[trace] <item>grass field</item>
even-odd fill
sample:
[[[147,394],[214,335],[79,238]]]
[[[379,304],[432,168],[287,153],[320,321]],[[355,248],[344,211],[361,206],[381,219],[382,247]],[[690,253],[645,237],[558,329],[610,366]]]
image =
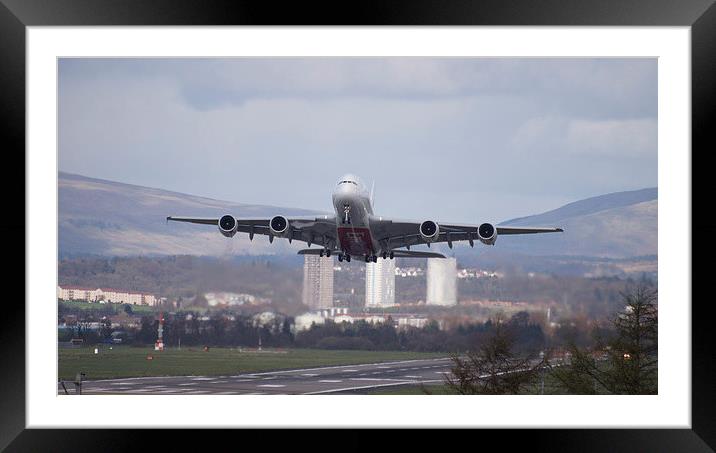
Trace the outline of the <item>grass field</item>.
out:
[[[201,375],[227,375],[288,369],[381,362],[386,361],[432,358],[445,356],[445,354],[392,351],[344,351],[303,349],[252,351],[242,351],[232,348],[212,348],[206,353],[199,347],[191,348],[173,349],[157,352],[150,347],[113,346],[110,350],[108,345],[98,345],[99,353],[94,355],[94,347],[85,347],[78,349],[59,349],[59,378],[64,380],[73,379],[78,371],[85,372],[87,380],[125,377]],[[152,356],[152,360],[147,359],[148,355]]]

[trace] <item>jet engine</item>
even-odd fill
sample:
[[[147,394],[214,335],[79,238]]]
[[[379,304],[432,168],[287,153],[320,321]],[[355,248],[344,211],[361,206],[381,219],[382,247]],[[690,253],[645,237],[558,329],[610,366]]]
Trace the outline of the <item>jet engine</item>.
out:
[[[424,241],[429,243],[434,241],[438,238],[439,234],[439,225],[435,222],[430,220],[426,220],[420,224],[419,232]]]
[[[288,234],[289,228],[289,222],[287,218],[283,216],[279,215],[271,218],[269,225],[270,230],[272,235],[278,237],[282,237]]]
[[[233,237],[236,233],[238,224],[236,220],[233,216],[229,215],[223,215],[219,220],[218,227],[221,233],[226,237]]]
[[[494,245],[497,238],[497,230],[493,224],[487,223],[482,223],[478,228],[478,236],[479,240],[485,244],[490,245]]]

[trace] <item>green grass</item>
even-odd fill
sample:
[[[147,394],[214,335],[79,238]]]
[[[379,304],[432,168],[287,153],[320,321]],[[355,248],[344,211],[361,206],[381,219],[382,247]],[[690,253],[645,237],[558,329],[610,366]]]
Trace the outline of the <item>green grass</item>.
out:
[[[270,371],[287,369],[356,364],[388,361],[432,358],[445,356],[445,354],[392,351],[344,351],[303,349],[277,350],[267,350],[263,352],[247,351],[242,352],[233,348],[212,348],[206,353],[200,347],[176,349],[170,349],[160,352],[155,351],[150,347],[113,346],[110,350],[108,345],[98,345],[99,353],[94,355],[94,347],[85,347],[78,349],[59,349],[59,379],[73,379],[78,371],[85,372],[87,380],[125,377],[201,375],[211,376]],[[147,360],[148,355],[152,356],[153,360]]]

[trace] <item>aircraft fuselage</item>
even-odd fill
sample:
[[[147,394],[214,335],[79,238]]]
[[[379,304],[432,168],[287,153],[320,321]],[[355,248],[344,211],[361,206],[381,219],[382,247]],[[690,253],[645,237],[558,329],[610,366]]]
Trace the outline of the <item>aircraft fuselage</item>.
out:
[[[338,243],[338,248],[353,257],[363,257],[376,255],[381,252],[380,246],[371,232],[370,223],[370,218],[373,214],[372,202],[366,187],[355,175],[347,174],[340,179],[332,195],[333,203],[336,214],[336,224]]]

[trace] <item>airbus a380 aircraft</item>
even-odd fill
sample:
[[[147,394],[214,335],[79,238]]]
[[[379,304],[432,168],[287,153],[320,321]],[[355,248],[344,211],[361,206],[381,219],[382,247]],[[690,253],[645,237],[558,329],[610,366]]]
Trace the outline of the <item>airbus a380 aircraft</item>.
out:
[[[563,232],[562,228],[540,228],[495,226],[489,223],[474,225],[439,223],[433,220],[426,220],[422,222],[395,220],[373,215],[372,199],[365,186],[356,175],[347,174],[340,179],[332,195],[335,216],[288,217],[277,215],[271,218],[237,218],[231,215],[225,215],[220,218],[197,218],[168,216],[167,220],[218,226],[220,233],[227,237],[232,237],[238,232],[248,233],[250,240],[257,234],[267,235],[271,243],[277,237],[306,242],[310,246],[317,243],[321,248],[300,250],[298,254],[310,254],[330,257],[332,253],[336,253],[339,261],[355,258],[363,259],[367,262],[376,262],[379,255],[384,259],[398,257],[445,258],[443,254],[423,251],[411,251],[410,246],[446,242],[451,249],[456,241],[468,241],[472,248],[476,239],[487,245],[493,245],[499,235]]]

